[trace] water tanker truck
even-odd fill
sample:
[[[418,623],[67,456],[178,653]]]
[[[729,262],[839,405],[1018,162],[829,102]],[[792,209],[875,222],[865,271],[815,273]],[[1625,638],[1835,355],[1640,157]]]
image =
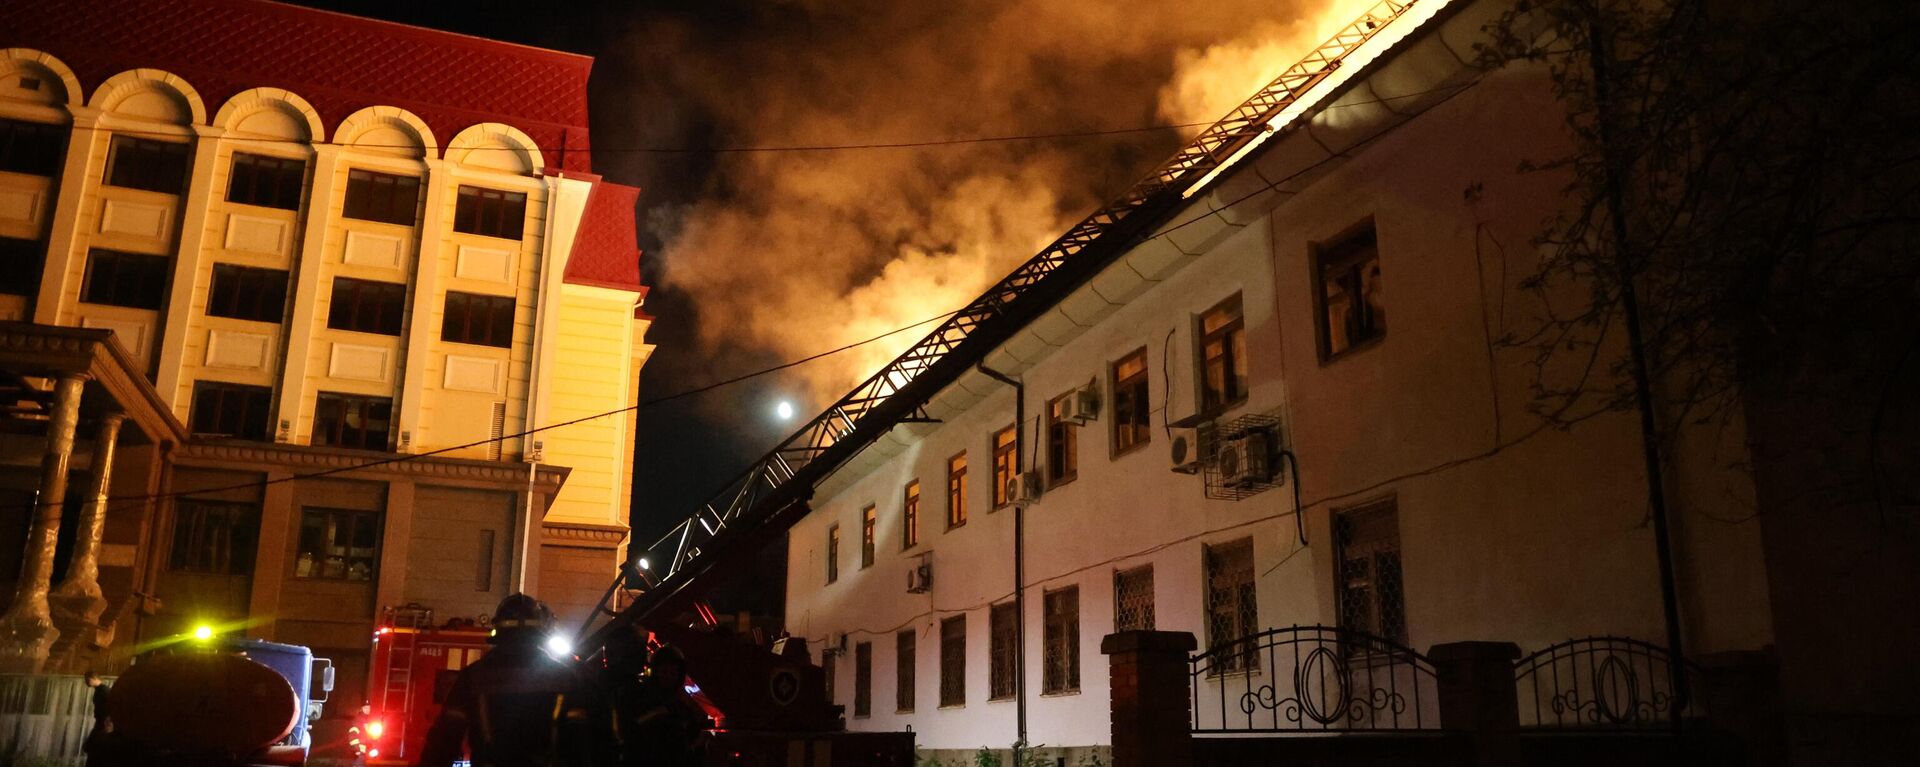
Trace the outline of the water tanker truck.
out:
[[[332,662],[315,658],[309,648],[259,640],[216,638],[203,630],[195,639],[143,654],[118,680],[108,695],[107,708],[114,730],[90,764],[231,767],[273,766],[294,767],[305,764],[312,745],[310,729],[334,683]]]

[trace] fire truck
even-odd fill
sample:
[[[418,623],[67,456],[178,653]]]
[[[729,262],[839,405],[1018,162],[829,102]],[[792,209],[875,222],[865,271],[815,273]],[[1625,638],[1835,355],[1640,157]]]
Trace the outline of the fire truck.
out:
[[[383,609],[382,619],[373,634],[368,668],[367,709],[350,733],[350,742],[370,765],[406,765],[417,759],[428,732],[458,672],[483,656],[490,646],[487,641],[491,633],[486,616],[436,621],[433,610],[417,603]]]

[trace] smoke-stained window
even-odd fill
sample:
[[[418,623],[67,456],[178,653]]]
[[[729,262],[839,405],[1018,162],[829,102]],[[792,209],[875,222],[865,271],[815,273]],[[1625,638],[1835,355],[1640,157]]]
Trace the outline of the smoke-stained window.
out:
[[[900,631],[896,635],[896,712],[901,713],[911,713],[915,707],[916,689],[917,633],[912,629]]]
[[[990,686],[989,700],[999,700],[1010,699],[1016,694],[1018,653],[1017,640],[1018,630],[1017,625],[1018,615],[1016,603],[1008,602],[991,606],[989,616]]]
[[[1246,400],[1248,382],[1245,337],[1241,298],[1238,293],[1202,314],[1200,318],[1200,352],[1202,371],[1202,404],[1204,412],[1215,413]]]
[[[963,613],[942,620],[940,624],[940,703],[940,707],[964,706],[966,701],[965,683],[966,661],[966,619]]]
[[[251,575],[255,558],[260,510],[255,504],[214,501],[185,498],[176,503],[169,569],[178,572],[231,575]]]
[[[295,577],[333,580],[372,581],[376,569],[380,534],[380,514],[373,512],[335,509],[305,508],[302,512]]]
[[[1373,223],[1369,222],[1333,241],[1314,248],[1316,299],[1321,311],[1318,325],[1320,353],[1323,360],[1331,359],[1384,337],[1386,314],[1376,233]]]
[[[1113,393],[1113,407],[1112,432],[1113,454],[1118,457],[1150,442],[1151,411],[1149,387],[1149,375],[1145,348],[1141,348],[1113,363],[1111,367],[1111,386]]]

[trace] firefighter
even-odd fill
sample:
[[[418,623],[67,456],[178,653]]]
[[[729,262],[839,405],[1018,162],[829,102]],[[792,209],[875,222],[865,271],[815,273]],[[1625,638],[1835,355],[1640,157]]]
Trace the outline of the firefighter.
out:
[[[662,767],[680,767],[700,764],[699,754],[704,746],[707,727],[712,726],[703,709],[686,690],[686,661],[681,652],[670,645],[663,645],[652,652],[645,675],[630,703],[631,713],[622,715],[627,729],[626,763],[632,765],[658,765]]]
[[[610,728],[592,687],[577,671],[570,658],[552,658],[542,646],[553,625],[553,617],[544,604],[525,594],[513,594],[501,602],[492,621],[494,633],[489,642],[496,648],[459,673],[440,714],[428,732],[419,767],[449,767],[461,758],[463,740],[471,757],[472,767],[547,767],[551,765],[602,765],[610,763]]]

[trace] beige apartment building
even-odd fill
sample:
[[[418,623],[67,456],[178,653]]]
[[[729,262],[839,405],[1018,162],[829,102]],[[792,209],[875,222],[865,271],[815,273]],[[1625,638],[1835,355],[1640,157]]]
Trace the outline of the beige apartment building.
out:
[[[627,529],[638,374],[650,351],[632,212],[638,192],[590,173],[584,98],[591,58],[250,0],[112,3],[15,4],[0,10],[0,310],[7,350],[32,348],[41,336],[90,345],[95,368],[28,368],[29,352],[3,369],[9,402],[0,476],[9,503],[0,512],[0,580],[11,581],[7,662],[23,670],[121,665],[137,643],[163,641],[199,624],[314,648],[340,666],[341,696],[357,695],[372,631],[384,608],[418,602],[445,618],[479,616],[510,591],[536,592],[568,617],[582,617],[615,572]],[[94,559],[94,606],[70,609],[47,589],[74,566],[38,566]],[[45,510],[54,459],[73,467],[63,523]]]

